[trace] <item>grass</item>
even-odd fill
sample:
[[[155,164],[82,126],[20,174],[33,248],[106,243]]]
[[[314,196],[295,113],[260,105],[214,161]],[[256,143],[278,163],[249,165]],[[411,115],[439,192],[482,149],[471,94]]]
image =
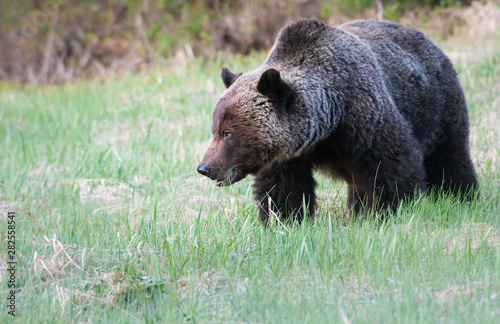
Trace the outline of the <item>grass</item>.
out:
[[[350,219],[345,210],[345,185],[318,176],[319,198],[316,222],[286,227],[275,222],[266,230],[257,222],[257,211],[251,197],[251,179],[246,179],[228,188],[221,189],[196,173],[195,169],[210,141],[212,108],[223,88],[218,75],[220,63],[205,66],[198,62],[158,75],[118,77],[111,82],[95,82],[36,89],[2,89],[0,97],[0,204],[2,229],[7,229],[7,211],[15,211],[18,266],[16,300],[17,322],[102,322],[211,322],[382,323],[429,322],[494,323],[500,319],[500,202],[498,162],[499,136],[500,50],[491,55],[458,62],[457,68],[470,105],[472,151],[482,187],[482,199],[471,203],[461,203],[450,197],[424,197],[400,209],[397,215],[384,222],[368,219]],[[2,284],[0,322],[13,321],[4,305],[8,292],[6,231],[2,231],[0,273]],[[235,71],[246,71],[259,65],[263,58],[260,54],[248,59],[234,58],[227,64]]]

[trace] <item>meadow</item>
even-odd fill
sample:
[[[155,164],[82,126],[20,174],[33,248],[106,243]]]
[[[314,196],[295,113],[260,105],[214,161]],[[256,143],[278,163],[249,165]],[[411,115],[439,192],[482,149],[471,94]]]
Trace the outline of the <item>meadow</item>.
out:
[[[0,210],[1,214],[0,269],[0,322],[77,323],[191,322],[196,323],[338,323],[497,323],[500,318],[500,175],[498,170],[500,142],[500,46],[497,38],[493,50],[478,54],[484,47],[451,42],[442,45],[454,60],[468,100],[471,120],[471,150],[481,184],[481,199],[466,204],[446,195],[425,196],[400,208],[395,216],[383,222],[370,217],[352,219],[345,208],[346,185],[316,175],[319,199],[315,220],[298,226],[273,222],[267,230],[259,222],[252,197],[250,177],[228,188],[218,188],[195,170],[211,140],[212,109],[224,87],[218,73],[223,64],[238,72],[256,68],[265,57],[255,53],[249,58],[235,56],[224,60],[181,62],[175,69],[149,74],[115,76],[108,80],[32,88],[0,84]],[[7,230],[8,212],[16,212],[16,318],[8,314]]]

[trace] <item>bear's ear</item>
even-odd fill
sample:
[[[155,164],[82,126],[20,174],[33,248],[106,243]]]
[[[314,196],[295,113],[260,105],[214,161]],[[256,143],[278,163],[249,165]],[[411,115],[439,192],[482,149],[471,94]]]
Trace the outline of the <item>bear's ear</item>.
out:
[[[280,72],[272,68],[270,68],[264,72],[261,76],[257,85],[257,90],[262,94],[268,96],[273,95],[278,95],[280,91],[281,87],[281,81]]]
[[[221,77],[227,89],[228,88],[229,88],[239,76],[243,75],[242,74],[241,72],[235,74],[230,71],[227,67],[223,67],[221,71]]]

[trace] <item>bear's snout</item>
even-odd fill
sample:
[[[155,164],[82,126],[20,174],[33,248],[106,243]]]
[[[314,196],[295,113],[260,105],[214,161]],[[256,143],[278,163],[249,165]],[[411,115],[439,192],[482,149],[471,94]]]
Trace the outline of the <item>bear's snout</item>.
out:
[[[211,180],[215,180],[212,174],[212,168],[206,163],[201,162],[197,169],[197,170],[199,173],[210,178]]]

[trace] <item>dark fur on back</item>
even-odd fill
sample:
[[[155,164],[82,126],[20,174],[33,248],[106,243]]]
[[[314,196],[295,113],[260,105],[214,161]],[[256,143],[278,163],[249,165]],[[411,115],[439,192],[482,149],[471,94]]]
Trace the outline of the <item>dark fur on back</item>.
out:
[[[253,129],[252,134],[234,132],[236,138],[252,137],[252,143],[239,147],[242,152],[269,152],[252,158],[247,153],[246,160],[261,161],[250,171],[245,171],[245,162],[233,163],[229,173],[239,179],[250,173],[255,175],[255,195],[260,207],[261,221],[266,222],[270,208],[281,213],[284,218],[294,215],[299,220],[303,218],[305,210],[312,214],[315,205],[313,168],[348,182],[348,206],[355,212],[374,208],[380,210],[394,210],[400,201],[412,198],[416,190],[436,187],[468,197],[478,186],[469,151],[469,126],[466,100],[452,64],[442,51],[420,32],[394,23],[370,21],[356,21],[336,27],[330,27],[314,20],[301,20],[282,29],[271,52],[263,65],[254,71],[238,75],[223,70],[223,79],[231,81],[220,100],[233,100],[231,105],[217,105],[218,114],[231,114],[239,117],[228,122],[241,123]],[[215,153],[203,160],[225,160]],[[217,171],[221,174],[229,174],[226,169]],[[268,207],[268,196],[274,204]],[[304,201],[309,209],[302,208]]]

